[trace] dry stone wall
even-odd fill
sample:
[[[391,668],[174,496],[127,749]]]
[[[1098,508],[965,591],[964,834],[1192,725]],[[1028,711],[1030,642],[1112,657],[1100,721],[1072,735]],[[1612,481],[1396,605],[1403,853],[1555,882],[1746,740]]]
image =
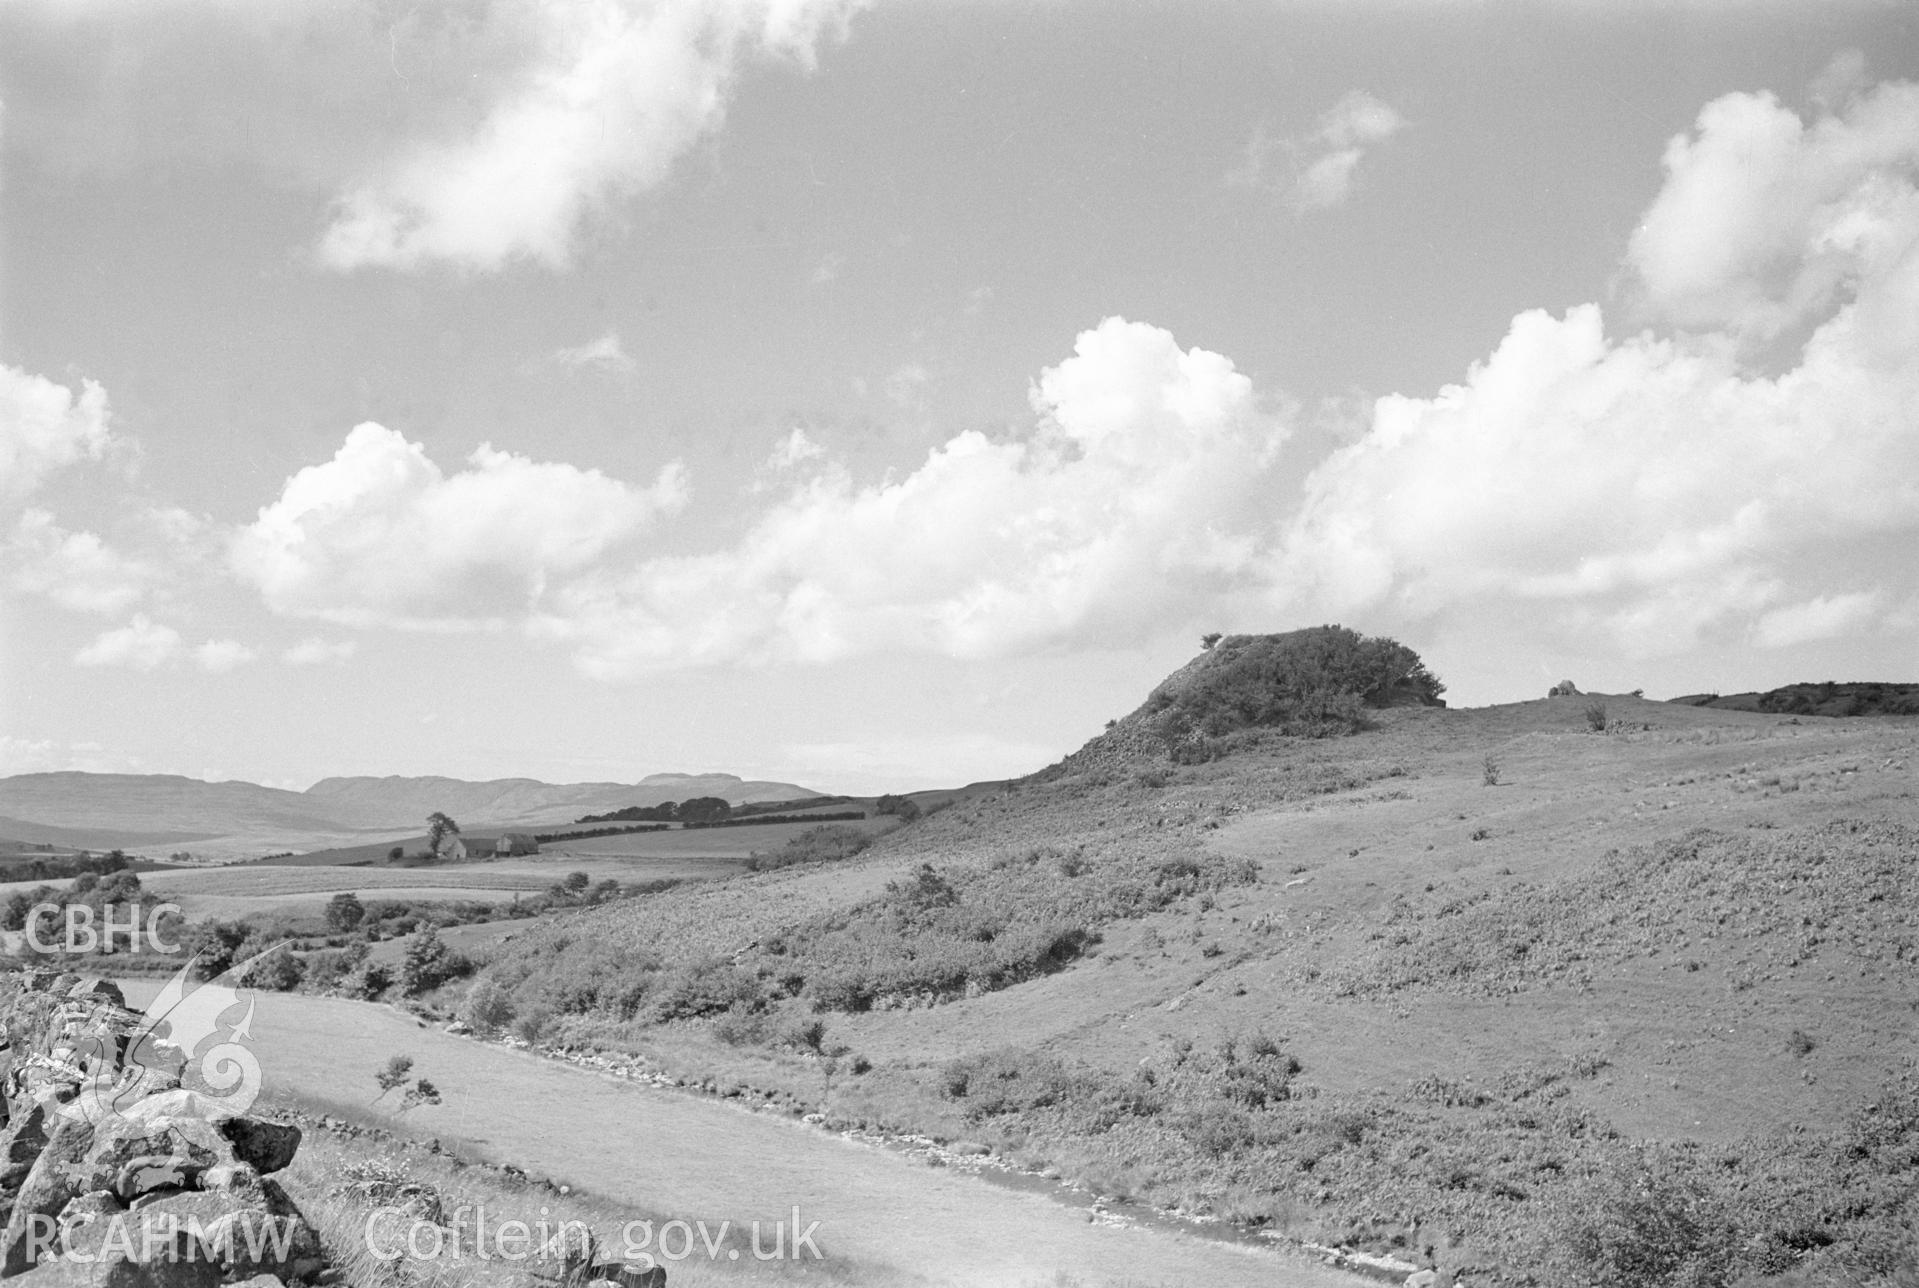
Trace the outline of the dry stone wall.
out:
[[[0,1275],[28,1288],[86,1284],[94,1288],[209,1288],[224,1284],[291,1288],[331,1279],[314,1229],[271,1176],[293,1160],[302,1136],[299,1126],[235,1111],[232,1104],[180,1084],[185,1055],[155,1039],[148,1017],[129,1008],[114,983],[30,970],[0,980],[0,1025],[4,1025],[4,1078],[0,1083]]]

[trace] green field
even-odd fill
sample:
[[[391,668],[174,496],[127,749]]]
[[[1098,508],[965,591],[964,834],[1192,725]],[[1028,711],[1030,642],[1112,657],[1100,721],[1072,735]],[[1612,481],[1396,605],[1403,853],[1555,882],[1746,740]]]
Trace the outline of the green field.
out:
[[[724,858],[703,857],[544,854],[507,860],[416,868],[248,865],[140,873],[144,887],[159,897],[178,903],[188,918],[238,919],[257,912],[316,913],[336,893],[352,892],[366,898],[424,901],[474,900],[499,903],[544,891],[571,871],[585,871],[593,882],[611,879],[628,884],[660,880],[692,880],[724,876],[739,870],[739,865]],[[66,882],[0,882],[0,898],[43,885],[64,886]]]
[[[738,858],[779,850],[791,838],[819,824],[810,822],[690,829],[675,828],[668,831],[558,840],[543,845],[541,858],[556,856],[705,859]],[[837,824],[874,833],[885,831],[897,823],[891,817],[870,817],[861,821]]]

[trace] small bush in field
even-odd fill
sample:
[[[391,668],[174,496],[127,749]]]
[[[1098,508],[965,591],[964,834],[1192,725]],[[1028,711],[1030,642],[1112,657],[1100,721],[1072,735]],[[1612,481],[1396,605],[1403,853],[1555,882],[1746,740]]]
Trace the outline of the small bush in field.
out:
[[[1604,733],[1611,723],[1607,708],[1603,702],[1593,701],[1586,705],[1583,713],[1591,732]]]
[[[520,1013],[511,1024],[515,1036],[530,1044],[538,1043],[551,1026],[551,1014],[543,1008],[537,1006]]]
[[[1702,1182],[1677,1160],[1646,1150],[1616,1163],[1594,1180],[1571,1188],[1549,1225],[1557,1256],[1578,1282],[1614,1284],[1621,1288],[1721,1288],[1729,1281],[1739,1240],[1733,1219]]]
[[[511,999],[504,989],[491,979],[482,978],[474,983],[467,993],[460,1010],[460,1019],[480,1034],[490,1034],[505,1028],[514,1017]]]
[[[1489,787],[1497,786],[1500,781],[1501,767],[1493,754],[1489,752],[1485,756],[1482,763],[1482,784]]]

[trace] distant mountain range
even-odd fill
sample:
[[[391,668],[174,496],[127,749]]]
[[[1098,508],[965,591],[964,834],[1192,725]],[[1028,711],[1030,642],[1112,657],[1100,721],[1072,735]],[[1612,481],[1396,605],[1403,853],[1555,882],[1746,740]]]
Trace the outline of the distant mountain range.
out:
[[[212,783],[178,776],[59,772],[0,777],[0,839],[55,840],[98,847],[161,844],[196,838],[339,835],[400,829],[420,830],[430,812],[446,812],[465,826],[512,826],[569,822],[584,814],[714,795],[734,804],[811,798],[821,794],[794,784],[743,779],[729,774],[655,774],[633,784],[606,782],[557,785],[521,778],[476,782],[440,777],[340,777],[325,779],[301,793],[236,781]]]

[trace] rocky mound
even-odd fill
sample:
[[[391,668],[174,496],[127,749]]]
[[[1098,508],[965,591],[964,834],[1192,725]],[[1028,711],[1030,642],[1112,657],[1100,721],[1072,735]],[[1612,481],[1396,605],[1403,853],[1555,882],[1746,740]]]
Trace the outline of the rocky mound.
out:
[[[111,983],[33,970],[0,983],[0,1018],[7,1042],[0,1131],[0,1277],[18,1276],[21,1285],[144,1285],[195,1288],[238,1282],[261,1288],[317,1282],[327,1269],[316,1232],[270,1175],[292,1162],[302,1135],[297,1126],[243,1114],[214,1094],[239,1067],[206,1062],[213,1086],[206,1092],[181,1086],[185,1059]]]

